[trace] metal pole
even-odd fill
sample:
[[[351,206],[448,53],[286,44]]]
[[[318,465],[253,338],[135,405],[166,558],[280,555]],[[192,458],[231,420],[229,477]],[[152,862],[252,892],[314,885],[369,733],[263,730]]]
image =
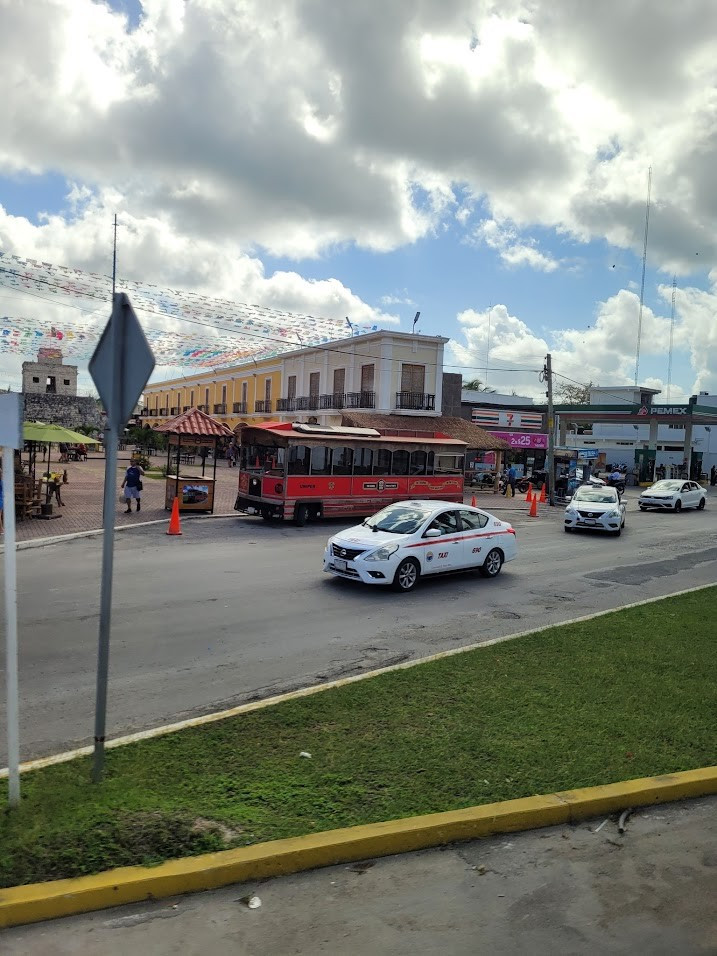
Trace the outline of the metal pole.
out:
[[[548,410],[547,414],[548,418],[548,448],[547,453],[549,503],[553,507],[555,502],[554,488],[555,482],[555,444],[554,440],[555,430],[554,410],[553,401],[553,380],[551,355],[549,352],[546,357],[546,363],[544,371],[547,388]]]
[[[114,302],[116,279],[116,260],[117,238],[117,216],[115,213],[114,218],[114,229],[113,252],[113,262],[112,285],[112,298]]]
[[[108,392],[113,398],[108,414],[105,436],[105,468],[103,514],[103,545],[96,698],[93,771],[92,778],[96,784],[101,780],[104,764],[110,633],[111,625],[114,527],[115,513],[114,499],[116,491],[119,423],[116,418],[117,409],[121,407],[121,392],[123,376],[123,361],[121,345],[124,340],[124,309],[113,299],[113,311],[109,329],[113,360],[112,379]]]
[[[648,247],[649,225],[651,194],[652,168],[650,165],[648,172],[648,183],[646,207],[644,239],[639,306],[638,318],[637,341],[635,367],[635,386],[638,386],[641,342],[644,294],[647,251]]]
[[[103,524],[104,529],[103,540],[100,613],[97,677],[93,777],[95,783],[100,781],[103,769],[106,721],[107,695],[112,596],[114,527],[115,513],[114,499],[116,488],[117,453],[118,433],[116,427],[108,424],[105,431],[106,466],[104,487]]]
[[[14,448],[4,445],[2,455],[3,462],[5,543],[4,578],[6,632],[6,677],[9,804],[11,808],[18,808],[20,801],[19,754],[19,704],[18,681],[16,537],[15,519],[14,466]]]

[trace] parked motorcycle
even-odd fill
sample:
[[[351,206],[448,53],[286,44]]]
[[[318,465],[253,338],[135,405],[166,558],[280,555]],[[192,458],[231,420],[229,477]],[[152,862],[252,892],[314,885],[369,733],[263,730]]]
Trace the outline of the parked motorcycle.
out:
[[[495,479],[495,474],[491,472],[474,472],[471,478],[470,485],[485,488],[493,487]]]

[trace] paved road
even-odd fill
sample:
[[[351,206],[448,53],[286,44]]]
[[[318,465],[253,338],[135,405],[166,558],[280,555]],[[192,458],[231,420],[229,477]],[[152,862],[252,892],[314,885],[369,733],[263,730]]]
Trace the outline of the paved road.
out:
[[[492,582],[471,575],[429,580],[409,596],[331,579],[320,571],[325,537],[344,525],[274,526],[248,519],[185,522],[182,538],[168,538],[161,525],[117,535],[114,625],[112,641],[108,733],[114,735],[398,661],[505,634],[717,580],[717,509],[673,515],[637,513],[632,501],[626,531],[620,539],[562,533],[560,512],[536,519],[515,515],[521,555]],[[101,541],[84,538],[18,554],[20,615],[21,739],[23,760],[91,742]],[[5,747],[4,708],[0,708],[0,747]]]
[[[111,910],[0,933],[0,950],[7,956],[113,956],[132,952],[160,956],[285,956],[433,956],[436,952],[457,956],[551,956],[555,954],[621,956],[644,953],[654,956],[713,956],[717,938],[717,797],[683,804],[667,805],[636,813],[621,837],[613,817],[598,831],[602,820],[487,839],[378,861],[363,872],[360,865],[334,867],[254,885],[235,886],[208,893]],[[262,906],[250,911],[239,900],[250,892],[258,893]]]

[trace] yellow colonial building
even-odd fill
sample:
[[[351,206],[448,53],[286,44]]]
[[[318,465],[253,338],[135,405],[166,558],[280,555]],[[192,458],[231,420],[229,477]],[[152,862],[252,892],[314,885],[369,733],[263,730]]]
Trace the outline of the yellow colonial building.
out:
[[[344,409],[357,416],[363,412],[412,416],[441,415],[443,352],[447,338],[387,331],[373,333],[300,349],[267,359],[251,360],[240,365],[149,385],[143,394],[142,421],[151,427],[196,406],[234,429],[239,424],[267,421],[311,421],[321,424],[340,424]]]

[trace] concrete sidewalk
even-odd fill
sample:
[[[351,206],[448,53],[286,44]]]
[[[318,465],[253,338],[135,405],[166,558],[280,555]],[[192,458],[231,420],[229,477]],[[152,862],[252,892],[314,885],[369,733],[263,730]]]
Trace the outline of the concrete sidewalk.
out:
[[[9,956],[110,956],[133,952],[164,956],[280,956],[290,953],[300,956],[425,956],[442,952],[450,956],[551,956],[555,954],[625,956],[643,952],[655,956],[714,954],[717,935],[717,797],[642,809],[629,819],[625,834],[618,833],[617,817],[490,838],[442,848],[326,869],[174,899],[116,909],[0,932],[0,951]],[[250,910],[242,900],[256,893],[262,906]]]

